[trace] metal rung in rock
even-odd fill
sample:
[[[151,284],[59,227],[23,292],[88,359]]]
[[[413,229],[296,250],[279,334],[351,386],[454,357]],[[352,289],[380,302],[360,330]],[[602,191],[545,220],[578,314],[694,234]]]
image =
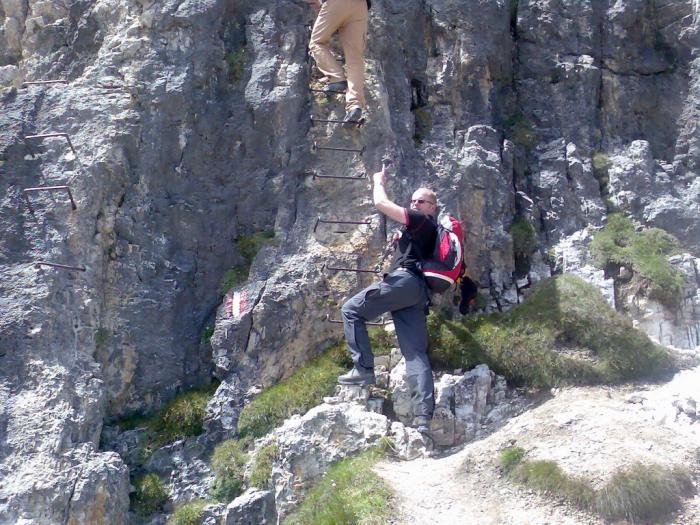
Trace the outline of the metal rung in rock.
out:
[[[325,88],[310,88],[310,92],[320,93],[328,95],[335,94],[345,94],[345,91],[337,90],[333,90]]]
[[[52,263],[44,261],[35,261],[34,263],[35,267],[47,266],[55,268],[70,270],[85,272],[86,268],[83,266],[79,267],[60,264],[56,263]]]
[[[29,208],[33,213],[33,209],[30,202],[29,197],[29,192],[52,191],[67,191],[69,197],[71,202],[71,206],[74,211],[77,207],[73,197],[70,188],[67,186],[63,185],[61,186],[49,186],[41,187],[25,188],[23,191]]]
[[[312,174],[312,180],[321,179],[339,179],[359,181],[367,179],[367,174],[363,172],[356,176],[349,176],[327,175],[319,175],[314,172]]]
[[[29,81],[23,82],[23,86],[39,85],[58,84],[68,84],[68,80],[60,80],[56,79],[58,80],[53,80],[33,81]]]
[[[342,271],[362,273],[372,273],[377,274],[382,273],[378,270],[375,270],[355,268],[337,267],[329,266],[324,263],[322,269],[327,269],[333,271]]]
[[[319,216],[316,220],[313,230],[313,232],[316,232],[317,228],[320,223],[329,224],[348,224],[367,225],[371,225],[371,221],[364,221],[342,220],[329,220],[323,219]]]
[[[345,152],[357,153],[361,155],[364,153],[365,149],[364,147],[360,148],[361,149],[346,148],[319,146],[317,142],[314,141],[312,144],[312,152],[320,150],[336,151]]]
[[[29,135],[24,137],[25,140],[38,139],[42,140],[46,138],[62,137],[65,138],[70,148],[77,158],[77,153],[73,146],[72,142],[68,133],[59,132],[57,133],[49,133],[33,135]]]
[[[384,326],[390,323],[388,321],[382,318],[381,322],[366,322],[365,325],[378,326]],[[329,316],[331,315],[326,315],[326,321],[336,324],[343,324],[343,320],[333,319]]]
[[[312,128],[315,122],[328,123],[343,125],[352,125],[360,127],[364,124],[365,120],[363,117],[358,120],[350,120],[328,119],[316,118],[312,116],[310,117],[311,123]]]

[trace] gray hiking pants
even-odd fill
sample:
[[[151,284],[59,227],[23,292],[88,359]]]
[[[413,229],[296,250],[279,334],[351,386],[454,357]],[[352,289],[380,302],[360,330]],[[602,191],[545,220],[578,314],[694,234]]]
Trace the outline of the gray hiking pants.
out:
[[[432,372],[427,353],[428,339],[426,321],[426,308],[428,301],[428,294],[426,284],[422,278],[403,268],[399,268],[386,275],[382,281],[371,285],[360,292],[346,302],[341,309],[346,341],[350,349],[354,365],[366,368],[374,368],[374,359],[365,323],[387,312],[391,312],[400,348],[406,362],[408,383],[411,388],[414,402],[414,416],[432,416],[434,408],[434,389]]]

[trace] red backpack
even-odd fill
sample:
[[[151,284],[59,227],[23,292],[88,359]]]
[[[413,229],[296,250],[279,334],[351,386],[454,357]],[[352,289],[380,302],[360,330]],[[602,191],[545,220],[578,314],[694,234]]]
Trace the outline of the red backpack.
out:
[[[457,281],[464,271],[463,248],[463,231],[459,220],[450,215],[442,215],[437,224],[437,232],[436,241],[432,256],[421,261],[421,268],[429,288],[436,293],[442,293],[449,289],[451,285]]]

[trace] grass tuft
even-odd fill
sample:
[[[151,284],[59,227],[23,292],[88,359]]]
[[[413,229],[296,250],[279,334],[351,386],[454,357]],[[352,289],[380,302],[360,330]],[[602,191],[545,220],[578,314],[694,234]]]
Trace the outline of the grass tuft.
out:
[[[165,525],[200,525],[203,514],[204,508],[208,503],[206,500],[200,499],[195,499],[177,506],[172,514],[167,521]]]
[[[338,374],[344,373],[348,358],[342,346],[336,346],[326,351],[295,371],[290,377],[266,389],[242,409],[238,421],[238,436],[256,438],[264,435],[293,414],[302,414],[323,401],[323,397],[331,394],[336,386]]]
[[[227,53],[225,57],[228,68],[228,79],[231,84],[235,84],[242,78],[244,70],[245,60],[245,52],[243,48],[241,48],[235,51]]]
[[[144,462],[156,448],[176,440],[201,434],[203,430],[203,422],[206,411],[206,405],[213,395],[219,383],[215,381],[209,385],[182,392],[169,401],[162,409],[150,414],[134,415],[123,418],[115,422],[122,430],[127,430],[142,427],[147,429],[146,433],[141,436],[139,455]]]
[[[608,270],[623,266],[630,268],[641,286],[648,290],[648,296],[670,306],[678,306],[684,278],[668,261],[669,256],[680,253],[681,249],[676,238],[657,227],[636,232],[630,219],[621,214],[610,214],[604,228],[594,234],[591,244],[592,261],[597,267]]]
[[[693,486],[691,478],[687,471],[681,468],[667,469],[657,465],[650,465],[637,464],[615,474],[605,487],[597,494],[595,505],[596,510],[607,520],[617,520],[626,519],[633,522],[657,520],[681,507],[683,497],[692,494]]]
[[[604,487],[597,491],[586,480],[565,474],[556,462],[547,460],[523,461],[524,449],[517,447],[503,449],[499,457],[499,462],[511,480],[538,491],[563,498],[582,509],[596,512],[609,521],[626,519],[632,522],[658,520],[678,509],[681,505],[683,497],[691,495],[694,489],[691,477],[685,468],[667,468],[657,465],[645,465],[638,463],[616,473]]]
[[[519,465],[525,455],[525,450],[520,447],[510,447],[503,449],[499,455],[498,461],[499,463],[506,473],[510,473],[513,469]]]
[[[278,447],[274,442],[260,448],[256,453],[254,457],[249,480],[249,486],[264,489],[269,488],[273,464],[278,452]]]
[[[565,274],[538,283],[524,303],[515,306],[507,312],[484,314],[451,321],[432,312],[428,321],[430,337],[431,361],[436,367],[468,369],[485,362],[489,367],[512,383],[540,388],[564,384],[585,384],[608,383],[642,377],[660,376],[672,369],[671,359],[665,349],[651,342],[645,334],[633,328],[631,322],[610,308],[597,289],[576,276]]]
[[[245,475],[244,470],[248,458],[245,448],[246,443],[236,439],[230,439],[222,442],[216,446],[212,455],[210,462],[211,469],[216,476],[210,487],[210,495],[221,502],[228,502],[232,500],[242,492],[245,482]]]
[[[388,523],[392,513],[391,499],[392,495],[389,488],[372,470],[372,466],[385,455],[385,446],[381,444],[354,457],[344,459],[333,464],[324,475],[309,492],[300,506],[284,520],[284,525],[382,525]]]
[[[243,261],[243,263],[233,267],[225,272],[219,286],[219,291],[222,295],[226,294],[229,290],[241,284],[247,280],[249,275],[250,267],[257,252],[265,245],[274,242],[275,235],[274,231],[268,230],[262,230],[249,235],[240,235],[235,238],[234,242],[238,253]]]
[[[159,510],[161,510],[168,498],[168,493],[159,477],[154,473],[147,473],[135,479],[133,483],[135,490],[131,497],[131,506],[135,513],[141,516],[147,516]]]

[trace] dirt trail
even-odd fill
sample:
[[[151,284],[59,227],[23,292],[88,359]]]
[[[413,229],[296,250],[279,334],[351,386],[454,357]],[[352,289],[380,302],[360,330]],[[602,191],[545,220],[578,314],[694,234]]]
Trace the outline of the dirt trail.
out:
[[[561,501],[512,484],[501,476],[497,461],[499,449],[516,444],[527,450],[527,459],[555,459],[565,472],[585,477],[598,487],[606,483],[615,471],[635,461],[688,466],[694,474],[697,487],[700,476],[700,421],[677,413],[672,401],[687,398],[690,391],[700,398],[700,368],[683,372],[666,385],[641,385],[618,387],[572,388],[558,392],[555,397],[516,417],[486,438],[470,443],[457,453],[441,458],[426,458],[407,462],[385,461],[376,466],[376,471],[395,489],[399,513],[394,523],[404,525],[451,525],[455,524],[506,525],[603,525],[604,521],[596,515],[581,511]],[[683,509],[666,523],[676,525],[700,525],[700,495],[686,500]]]

